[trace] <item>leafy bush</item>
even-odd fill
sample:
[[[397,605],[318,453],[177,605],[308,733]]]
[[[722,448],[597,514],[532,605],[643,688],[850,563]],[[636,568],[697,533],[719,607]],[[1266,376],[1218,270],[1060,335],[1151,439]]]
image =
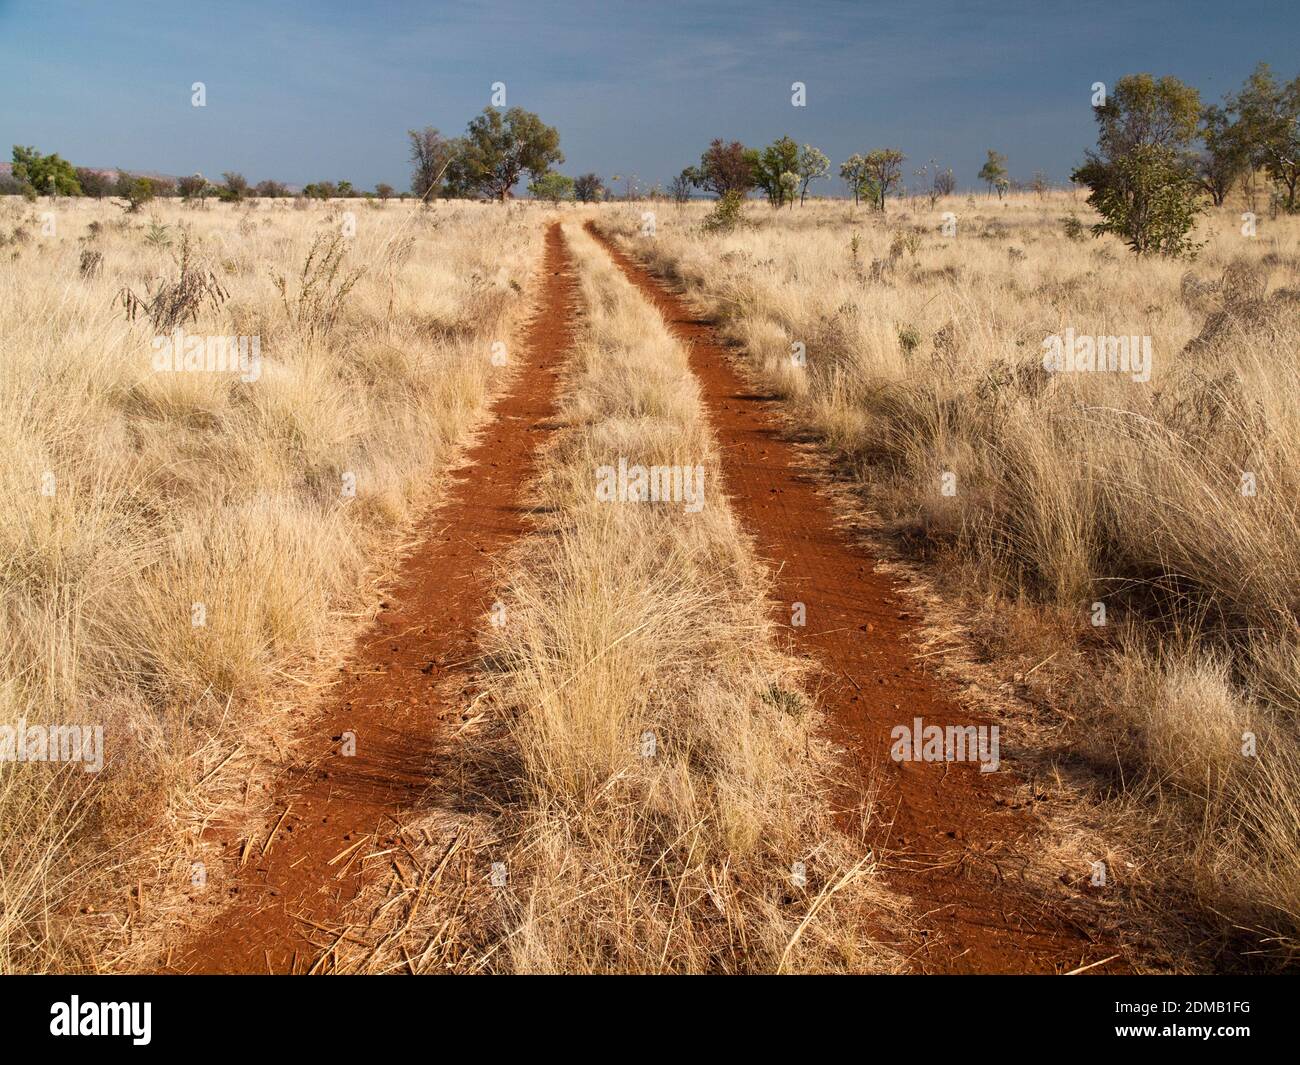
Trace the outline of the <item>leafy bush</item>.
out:
[[[56,154],[45,156],[33,147],[14,145],[12,151],[12,174],[14,179],[37,194],[73,196],[82,194],[74,166]]]
[[[211,192],[211,187],[204,177],[199,174],[181,178],[178,182],[178,192],[184,200],[202,199]]]
[[[242,174],[235,172],[222,172],[223,182],[217,192],[219,198],[224,202],[240,202],[252,193],[247,180]]]
[[[1143,144],[1107,166],[1095,163],[1086,165],[1077,174],[1093,189],[1087,200],[1104,219],[1092,227],[1095,234],[1111,233],[1119,237],[1138,255],[1156,253],[1171,257],[1194,255],[1201,245],[1190,238],[1191,231],[1204,208],[1199,190],[1170,150]]]
[[[699,167],[688,169],[691,184],[707,191],[713,191],[723,198],[730,192],[745,193],[755,185],[755,171],[759,162],[758,152],[747,148],[739,141],[726,142],[716,138],[703,154]]]
[[[742,221],[742,210],[744,199],[739,191],[729,191],[719,200],[702,222],[704,231],[712,233],[733,231]]]
[[[124,201],[120,206],[129,214],[138,213],[144,205],[153,200],[155,195],[153,185],[148,178],[123,176],[118,187],[118,194]]]
[[[1138,256],[1154,252],[1168,256],[1192,255],[1199,246],[1190,240],[1190,233],[1203,207],[1190,149],[1201,113],[1198,92],[1177,79],[1140,74],[1121,78],[1105,105],[1095,109],[1099,128],[1097,151],[1088,151],[1085,164],[1074,172],[1071,179],[1090,188],[1089,202],[1104,220],[1093,227],[1094,234],[1111,233],[1120,237]]]
[[[550,172],[537,177],[529,184],[528,189],[534,198],[549,201],[554,204],[559,202],[573,200],[575,193],[575,183],[573,179],[558,173]]]
[[[78,167],[75,172],[83,195],[90,197],[101,198],[112,193],[114,187],[107,177],[99,171],[88,168]]]
[[[788,188],[783,179],[786,172],[795,174],[795,190],[798,184],[799,149],[797,143],[786,135],[763,150],[752,169],[753,183],[763,190],[772,206],[778,208],[786,202],[787,196],[792,199],[794,190]]]
[[[155,248],[167,248],[172,243],[169,226],[153,218],[145,236],[145,241]]]

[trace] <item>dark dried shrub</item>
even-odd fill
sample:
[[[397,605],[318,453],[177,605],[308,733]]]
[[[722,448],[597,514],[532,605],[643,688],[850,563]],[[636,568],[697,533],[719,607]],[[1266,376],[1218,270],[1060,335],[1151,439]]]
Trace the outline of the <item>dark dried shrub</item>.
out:
[[[342,269],[343,259],[348,249],[347,242],[338,234],[317,236],[299,273],[297,294],[290,295],[288,279],[283,275],[273,275],[273,281],[280,294],[287,317],[294,327],[309,334],[326,333],[333,328],[342,312],[347,296],[365,271],[359,268],[349,272]]]
[[[1204,299],[1201,309],[1209,312],[1198,336],[1189,341],[1183,351],[1188,354],[1219,355],[1231,344],[1242,339],[1276,334],[1285,329],[1295,316],[1295,301],[1287,289],[1279,289],[1266,299],[1268,272],[1266,268],[1243,260],[1236,260],[1227,266],[1220,281],[1216,283],[1192,282]],[[1189,285],[1189,275],[1185,275],[1183,281],[1185,293]]]
[[[1245,303],[1262,299],[1268,283],[1268,271],[1243,259],[1238,259],[1230,263],[1225,269],[1221,283],[1225,304],[1232,305]]]
[[[179,257],[176,261],[180,273],[175,280],[159,279],[155,287],[147,288],[144,298],[125,286],[118,294],[128,320],[133,321],[140,315],[146,316],[160,332],[167,332],[181,324],[195,321],[202,307],[207,304],[215,311],[228,299],[228,294],[212,271],[203,269],[193,261],[189,231],[183,228]]]

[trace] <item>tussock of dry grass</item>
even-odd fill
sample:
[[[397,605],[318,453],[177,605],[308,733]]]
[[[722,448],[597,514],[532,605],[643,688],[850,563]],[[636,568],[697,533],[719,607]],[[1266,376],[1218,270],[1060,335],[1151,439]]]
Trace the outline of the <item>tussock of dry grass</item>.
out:
[[[891,971],[899,959],[863,926],[894,909],[868,855],[832,827],[824,794],[826,761],[814,738],[815,712],[799,691],[797,668],[771,642],[761,572],[718,486],[718,456],[686,358],[657,315],[588,235],[570,223],[565,232],[576,257],[586,315],[562,412],[566,427],[549,452],[538,494],[540,527],[511,562],[503,595],[506,623],[490,633],[488,689],[502,725],[481,760],[510,775],[496,790],[500,804],[471,870],[470,905],[487,921],[450,954],[456,970],[543,973]],[[633,464],[704,466],[706,504],[694,515],[675,503],[598,502],[595,471],[622,458]],[[386,925],[371,930],[384,946],[353,966],[382,971],[421,970],[444,957],[446,928],[465,908],[455,894],[434,905],[431,890],[415,928],[394,938]],[[490,862],[505,862],[509,885],[492,890],[484,886]],[[415,868],[436,869],[445,838]],[[416,875],[402,890],[419,905]],[[791,878],[797,861],[806,865],[806,884]],[[389,911],[399,930],[409,909]]]
[[[1300,405],[1300,312],[1300,220],[1280,218],[1261,223],[1258,240],[1240,236],[1238,209],[1226,209],[1205,223],[1206,248],[1195,264],[1134,259],[1115,241],[1069,240],[1060,220],[1087,209],[1065,194],[1044,199],[951,198],[935,206],[893,205],[887,219],[832,202],[777,213],[754,204],[746,211],[748,226],[723,237],[700,231],[701,206],[661,209],[654,240],[639,237],[639,215],[602,213],[602,222],[659,271],[677,278],[746,350],[751,366],[867,487],[871,503],[911,545],[1009,601],[1035,601],[1067,621],[1063,641],[1088,631],[1093,602],[1108,606],[1098,667],[1079,672],[1068,702],[1078,727],[1070,743],[1111,767],[1133,809],[1161,824],[1163,887],[1192,889],[1208,909],[1252,930],[1267,951],[1293,956],[1300,945],[1300,822],[1295,815],[1300,788]],[[1042,341],[1068,328],[1089,335],[1146,335],[1154,338],[1153,375],[1149,384],[1111,373],[1049,375],[1042,369]],[[945,210],[958,216],[956,239],[938,231]],[[1242,757],[1244,731],[1257,735],[1258,756]],[[807,345],[806,367],[789,358],[795,341]],[[1241,494],[1242,472],[1255,474],[1256,495]],[[956,495],[940,492],[944,472],[956,474]]]
[[[100,966],[129,939],[119,901],[101,915],[71,913],[106,896],[121,898],[140,875],[145,832],[154,854],[145,867],[186,882],[190,863],[174,860],[199,780],[257,732],[266,698],[289,674],[312,677],[307,661],[343,646],[375,566],[428,493],[429,475],[447,461],[483,409],[491,383],[490,342],[507,335],[540,242],[534,218],[475,205],[371,210],[356,204],[356,241],[336,246],[329,276],[301,271],[315,242],[327,248],[343,222],[338,205],[296,213],[279,206],[187,210],[170,203],[131,219],[109,204],[67,200],[54,207],[56,234],[41,237],[35,208],[13,199],[0,203],[0,289],[0,456],[0,723],[83,722],[104,725],[107,766],[97,777],[50,765],[0,765],[0,971]],[[204,302],[187,333],[261,336],[262,376],[247,384],[227,372],[157,373],[150,366],[155,328],[144,314],[128,323],[118,296],[124,286],[142,294],[175,275],[181,225],[191,228],[192,253],[230,295],[223,305]],[[167,226],[168,248],[146,242],[150,220]],[[99,270],[80,270],[86,249],[103,256]],[[194,603],[204,604],[206,623],[192,626]],[[46,473],[54,476],[54,495],[41,493]]]

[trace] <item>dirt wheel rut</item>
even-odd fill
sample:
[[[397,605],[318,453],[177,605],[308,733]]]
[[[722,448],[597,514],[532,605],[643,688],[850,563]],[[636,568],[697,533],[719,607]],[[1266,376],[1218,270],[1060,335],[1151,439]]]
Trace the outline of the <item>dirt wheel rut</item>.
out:
[[[295,763],[274,785],[273,816],[262,834],[244,840],[231,825],[213,824],[205,835],[221,840],[236,874],[222,885],[231,902],[210,927],[166,958],[160,967],[173,972],[246,973],[328,971],[330,948],[341,938],[357,934],[343,924],[346,904],[359,893],[367,854],[382,851],[400,813],[413,805],[429,785],[430,767],[464,712],[478,635],[494,599],[491,560],[528,529],[524,499],[554,414],[560,366],[572,339],[578,288],[560,228],[557,222],[547,228],[538,311],[512,355],[520,364],[507,389],[492,405],[490,419],[428,520],[430,533],[403,562],[383,608],[359,642],[336,687],[304,723]],[[345,732],[355,735],[355,756],[344,757],[340,751]]]
[[[956,703],[917,657],[915,611],[894,579],[878,570],[869,552],[855,543],[784,427],[778,402],[747,385],[712,326],[699,318],[682,298],[590,225],[586,226],[687,347],[722,451],[728,498],[775,574],[773,608],[797,653],[811,657],[818,665],[817,687],[833,741],[842,748],[854,782],[875,778],[883,793],[877,796],[889,832],[875,841],[893,888],[913,900],[921,946],[911,953],[916,971],[940,973],[1063,973],[1114,954],[1065,900],[1016,881],[1024,858],[1035,846],[1037,819],[1022,809],[1015,778],[1006,770],[982,774],[975,763],[894,762],[889,756],[891,728],[922,718],[926,725],[992,725]],[[807,626],[791,628],[791,603],[806,603]]]

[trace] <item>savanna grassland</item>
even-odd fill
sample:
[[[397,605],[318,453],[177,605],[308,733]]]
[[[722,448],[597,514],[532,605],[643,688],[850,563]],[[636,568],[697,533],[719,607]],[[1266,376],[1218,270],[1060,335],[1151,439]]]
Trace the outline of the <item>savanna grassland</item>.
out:
[[[417,792],[370,835],[323,839],[362,886],[328,930],[305,915],[315,972],[892,972],[946,959],[877,851],[891,814],[873,802],[872,768],[859,766],[858,809],[837,806],[846,764],[827,735],[822,684],[771,606],[782,558],[762,556],[734,495],[745,491],[702,385],[700,355],[586,228],[588,221],[672,284],[733,343],[736,362],[817,455],[841,517],[870,524],[873,542],[858,561],[896,559],[925,593],[935,648],[898,653],[943,668],[948,687],[1004,727],[1014,772],[1063,799],[1048,827],[1005,842],[1086,902],[1100,862],[1119,958],[1137,924],[1175,931],[1150,968],[1197,969],[1293,961],[1300,932],[1300,601],[1299,419],[1300,221],[1262,216],[1248,237],[1235,203],[1202,218],[1194,261],[1132,256],[1073,194],[890,198],[883,214],[842,200],[774,208],[750,201],[728,231],[708,203],[596,205],[272,201],[123,209],[87,199],[0,202],[0,477],[11,505],[0,519],[0,721],[103,726],[104,765],[0,766],[0,970],[143,969],[231,911],[194,871],[205,867],[248,894],[256,864],[286,863],[295,792],[273,779],[357,650],[420,542],[428,618],[391,632],[393,686],[348,711],[371,728],[389,721],[394,693],[443,702],[451,720]],[[1054,371],[1044,365],[1045,340],[1065,336],[1150,338],[1150,372]],[[700,499],[609,506],[600,477],[627,458],[707,485]],[[429,636],[455,596],[446,542],[472,542],[477,598],[459,614],[471,655]],[[163,357],[186,337],[243,338],[246,359],[216,366]],[[556,383],[554,412],[496,416],[495,400],[542,387],[541,365]],[[477,439],[489,445],[460,477],[466,506],[447,517],[449,475]],[[223,854],[210,827],[259,825]],[[493,445],[538,467],[497,472]],[[1044,972],[1082,965],[1070,942]],[[1011,933],[994,952],[1014,961],[1020,942]],[[511,527],[485,548],[476,532]],[[1138,946],[1123,963],[1149,968]]]
[[[309,703],[331,663],[375,609],[376,590],[502,377],[491,355],[524,310],[542,232],[526,211],[477,204],[309,206],[270,201],[200,207],[155,203],[147,212],[125,213],[111,202],[68,198],[29,204],[16,197],[0,202],[0,480],[7,503],[0,521],[0,717],[9,722],[101,725],[103,771],[88,775],[75,763],[0,768],[0,970],[109,969],[137,960],[159,927],[195,921],[198,862],[215,860],[199,837],[212,818],[259,814],[259,766],[293,744],[287,710]],[[183,334],[244,337],[246,362],[216,369],[165,366],[158,342]]]
[[[559,430],[527,495],[538,527],[501,562],[500,626],[485,626],[481,728],[463,734],[430,801],[402,821],[400,876],[378,878],[355,919],[361,942],[344,944],[338,972],[676,973],[895,972],[906,966],[898,947],[905,906],[884,884],[869,846],[834,828],[827,791],[836,771],[814,702],[803,693],[805,665],[779,648],[766,597],[770,578],[721,490],[727,472],[682,344],[577,220],[563,225],[582,308],[557,419]],[[611,505],[593,492],[593,473],[629,459],[649,466],[700,471],[702,504]],[[494,891],[482,873],[494,860],[510,879]],[[443,868],[474,851],[464,882]],[[791,883],[794,865],[807,876]]]
[[[610,5],[150,5],[0,5],[0,97],[9,102],[0,199],[0,975],[65,977],[13,985],[3,1046],[65,1038],[158,1046],[254,1017],[244,1044],[337,1055],[430,1016],[426,983],[190,984],[170,976],[1115,976],[1118,982],[873,983],[867,1012],[965,1048],[981,1019],[1014,1038],[1032,1017],[1079,1041],[1250,1039],[1278,1017],[1267,975],[1300,973],[1300,69],[1300,5],[867,3]],[[807,1026],[784,985],[782,1007],[741,1026],[799,1037]],[[508,1040],[545,998],[493,996]],[[1206,977],[1182,995],[1160,977]]]
[[[1075,194],[1043,195],[920,197],[890,203],[884,214],[832,200],[778,210],[750,203],[731,232],[709,231],[704,204],[660,205],[650,226],[640,210],[602,211],[597,224],[653,270],[674,281],[736,344],[736,357],[762,388],[784,397],[793,428],[818,441],[899,556],[917,563],[1007,700],[1031,705],[1029,753],[1043,759],[1044,773],[1089,796],[1079,815],[1103,833],[1108,880],[1140,908],[1194,914],[1187,939],[1225,950],[1240,932],[1271,961],[1293,959],[1300,940],[1300,633],[1296,626],[1300,589],[1300,220],[1260,217],[1252,234],[1235,199],[1203,217],[1194,235],[1205,244],[1194,261],[1134,256],[1116,239],[1087,232],[1095,217]],[[1074,334],[1151,338],[1151,372],[1049,372],[1044,340]]]

